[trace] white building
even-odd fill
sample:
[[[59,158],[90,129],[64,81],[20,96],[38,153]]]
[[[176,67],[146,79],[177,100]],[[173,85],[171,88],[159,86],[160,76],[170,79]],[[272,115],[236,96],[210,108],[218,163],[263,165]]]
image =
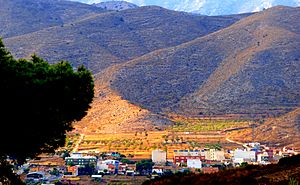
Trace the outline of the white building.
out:
[[[153,150],[152,153],[152,161],[155,163],[165,163],[167,160],[167,153],[165,151],[159,150]]]
[[[79,158],[83,157],[83,154],[78,152],[74,152],[76,153],[72,153],[71,152],[70,157],[75,158]]]
[[[256,162],[256,152],[254,151],[250,151],[240,150],[238,149],[234,151],[233,160],[233,162],[237,163],[248,162]]]
[[[200,159],[187,159],[187,167],[190,168],[194,168],[198,169],[202,168],[202,163]]]
[[[257,155],[257,162],[262,163],[260,164],[264,164],[269,163],[270,159],[270,157],[268,153],[267,152],[263,152],[263,153]]]
[[[67,165],[72,165],[70,166],[76,165],[80,165],[82,166],[92,164],[96,164],[97,162],[97,158],[94,156],[83,156],[82,154],[78,153],[74,154],[74,153],[70,156],[72,157],[66,157],[65,160]]]
[[[155,173],[161,175],[163,174],[163,169],[159,168],[153,168],[152,171],[152,173]]]
[[[102,161],[100,162],[106,164],[109,165],[107,164],[118,165],[120,162],[117,160],[104,160],[106,161]]]
[[[258,148],[262,145],[259,144],[261,143],[255,142],[251,143],[247,143],[247,145],[253,148]]]

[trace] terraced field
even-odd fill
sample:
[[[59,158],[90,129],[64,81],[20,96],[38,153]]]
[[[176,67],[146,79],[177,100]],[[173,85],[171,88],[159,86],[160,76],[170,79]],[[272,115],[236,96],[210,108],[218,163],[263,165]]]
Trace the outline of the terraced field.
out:
[[[131,159],[134,160],[151,158],[151,154],[152,150],[159,149],[167,151],[168,158],[173,158],[173,150],[178,149],[191,149],[207,147],[220,146],[226,149],[232,149],[241,146],[226,140],[227,136],[223,131],[227,129],[231,129],[234,127],[238,127],[249,124],[247,122],[243,122],[223,120],[196,120],[194,119],[179,125],[177,124],[160,131],[134,131],[130,130],[126,132],[118,132],[118,134],[112,133],[86,133],[79,144],[78,151],[85,152],[102,152],[117,151],[127,156],[132,156]]]

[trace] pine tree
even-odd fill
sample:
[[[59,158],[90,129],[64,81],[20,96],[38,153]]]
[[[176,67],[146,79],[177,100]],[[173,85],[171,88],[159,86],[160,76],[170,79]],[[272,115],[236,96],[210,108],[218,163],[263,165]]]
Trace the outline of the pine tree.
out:
[[[72,66],[67,61],[62,61],[56,64],[52,65],[35,55],[33,55],[31,60],[20,59],[18,60],[14,59],[10,53],[5,48],[0,38],[0,120],[1,127],[0,132],[0,156],[3,162],[8,156],[22,164],[27,157],[34,157],[39,154],[45,152],[52,152],[59,147],[65,144],[65,133],[72,130],[72,122],[77,121],[86,115],[86,112],[90,105],[94,96],[94,85],[92,73],[83,66],[74,71]]]

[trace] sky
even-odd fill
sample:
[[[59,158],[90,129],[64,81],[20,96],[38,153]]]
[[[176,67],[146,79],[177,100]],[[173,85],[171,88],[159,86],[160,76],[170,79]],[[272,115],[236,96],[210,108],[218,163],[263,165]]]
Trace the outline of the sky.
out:
[[[265,8],[269,8],[273,6],[279,5],[296,6],[300,6],[300,0],[127,0],[127,2],[130,2],[140,6],[153,5],[157,5],[165,8],[179,11],[194,12],[200,13],[206,15],[218,15],[233,14],[259,11]],[[71,0],[74,1],[78,1],[89,4],[102,2],[107,1],[112,1],[110,0]]]

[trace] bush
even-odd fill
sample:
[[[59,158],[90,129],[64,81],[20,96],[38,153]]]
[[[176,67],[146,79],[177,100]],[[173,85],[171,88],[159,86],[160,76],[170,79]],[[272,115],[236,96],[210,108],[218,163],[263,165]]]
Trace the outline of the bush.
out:
[[[299,164],[300,164],[300,155],[294,155],[294,156],[282,158],[279,160],[278,164],[282,166],[288,166],[292,165],[293,166]]]

